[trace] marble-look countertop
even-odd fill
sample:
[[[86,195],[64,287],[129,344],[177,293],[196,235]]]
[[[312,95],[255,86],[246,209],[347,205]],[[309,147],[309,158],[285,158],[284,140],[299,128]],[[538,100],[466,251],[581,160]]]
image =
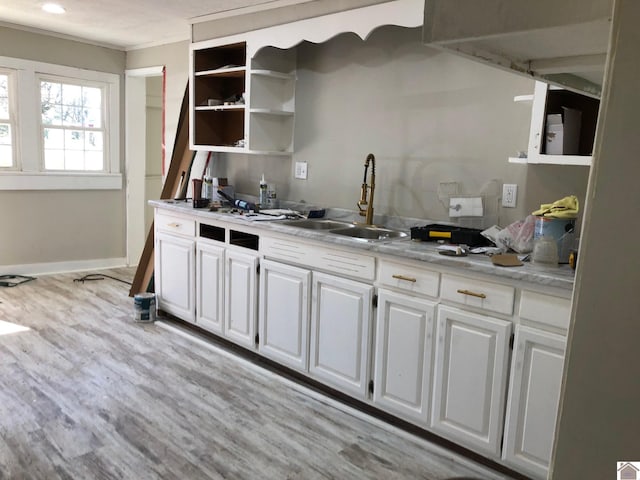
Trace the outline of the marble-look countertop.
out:
[[[411,260],[460,269],[466,271],[572,291],[575,272],[567,265],[552,267],[537,265],[529,262],[517,267],[505,267],[495,266],[487,255],[479,254],[472,254],[462,257],[442,256],[436,249],[438,244],[434,242],[411,241],[409,237],[398,240],[367,242],[349,237],[332,234],[326,231],[287,226],[283,220],[253,221],[243,215],[220,211],[213,212],[208,209],[194,209],[190,201],[164,200],[150,200],[150,205],[204,219],[223,221],[232,224],[248,226],[267,232],[275,232],[341,246],[393,256],[403,259]],[[411,227],[443,222],[409,218],[376,216],[374,220],[376,224],[408,232]],[[356,212],[340,209],[327,209],[325,218],[351,222],[360,219]],[[300,211],[308,209],[308,205],[285,206]]]

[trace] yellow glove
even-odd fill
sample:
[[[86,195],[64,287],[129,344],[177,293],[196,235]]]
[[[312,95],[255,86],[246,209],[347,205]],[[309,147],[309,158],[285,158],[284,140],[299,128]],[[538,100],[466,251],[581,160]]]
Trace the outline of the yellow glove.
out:
[[[579,202],[576,196],[572,195],[556,201],[550,204],[541,204],[541,208],[531,213],[533,215],[554,218],[576,218],[579,210]]]

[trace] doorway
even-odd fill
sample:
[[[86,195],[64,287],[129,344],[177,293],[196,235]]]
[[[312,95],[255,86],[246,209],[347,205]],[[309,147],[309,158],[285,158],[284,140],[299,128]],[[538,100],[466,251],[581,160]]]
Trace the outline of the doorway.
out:
[[[127,264],[132,267],[138,264],[153,218],[153,209],[147,205],[149,199],[159,199],[163,181],[164,141],[164,66],[127,70],[125,79],[126,101],[125,111],[126,133],[125,149],[126,153],[126,172]]]

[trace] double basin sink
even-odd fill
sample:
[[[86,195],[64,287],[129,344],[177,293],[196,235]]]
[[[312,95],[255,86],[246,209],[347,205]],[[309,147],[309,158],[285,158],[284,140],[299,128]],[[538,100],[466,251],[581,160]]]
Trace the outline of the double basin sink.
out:
[[[349,237],[364,242],[379,242],[397,240],[405,238],[409,235],[406,232],[389,228],[370,225],[363,225],[327,219],[299,219],[285,221],[281,224],[289,226],[314,230],[324,231],[331,234]]]

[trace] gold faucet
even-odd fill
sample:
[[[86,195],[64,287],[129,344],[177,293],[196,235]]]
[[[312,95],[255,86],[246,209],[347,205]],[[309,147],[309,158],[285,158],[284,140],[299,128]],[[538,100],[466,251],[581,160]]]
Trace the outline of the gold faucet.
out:
[[[375,187],[375,158],[373,154],[369,153],[366,158],[365,163],[364,177],[361,189],[360,199],[357,203],[360,216],[365,216],[365,225],[373,225],[373,203]],[[367,174],[370,162],[371,164],[371,168],[370,185],[367,184]]]

